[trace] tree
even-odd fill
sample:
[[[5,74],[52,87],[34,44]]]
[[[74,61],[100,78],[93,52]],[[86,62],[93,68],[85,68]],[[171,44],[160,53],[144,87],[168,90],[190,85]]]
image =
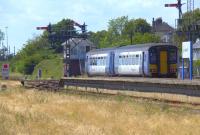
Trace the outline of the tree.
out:
[[[147,23],[146,20],[140,18],[135,20],[133,19],[128,20],[128,18],[127,16],[123,16],[115,19],[110,20],[108,24],[108,30],[99,31],[95,33],[91,33],[90,38],[90,39],[98,45],[98,47],[103,48],[110,47],[127,45],[135,43],[140,43],[155,42],[159,42],[160,38],[152,34],[151,33],[151,28],[150,24]]]
[[[106,38],[107,34],[107,31],[105,30],[101,30],[103,31],[99,31],[95,33],[96,32],[89,32],[89,39],[98,47],[96,48],[101,48],[102,46],[102,44],[107,44],[105,43],[100,43]]]
[[[125,27],[125,34],[127,34],[130,39],[130,43],[133,44],[133,37],[135,33],[135,28],[136,30],[135,25],[135,21],[136,20],[132,19],[130,20],[129,20]]]
[[[71,34],[76,34],[76,33],[75,29],[76,30],[73,24],[73,21],[70,19],[64,19],[62,20],[56,24],[52,25],[52,31],[51,35],[47,35],[49,36],[49,42],[53,42],[52,46],[52,50],[53,48],[57,53],[61,53],[63,49],[61,44],[67,40],[67,36]]]
[[[150,33],[151,31],[151,27],[149,23],[147,23],[145,19],[144,19],[138,18],[140,19],[136,19],[134,22],[135,28],[135,32],[138,33],[142,33],[142,34],[146,33]]]
[[[140,34],[149,33],[151,32],[151,28],[150,24],[147,23],[146,20],[140,18],[135,20],[133,19],[129,20],[125,28],[125,32],[128,36],[130,39],[130,43],[133,44],[133,36],[137,33],[142,33]]]
[[[124,32],[125,27],[128,22],[128,16],[121,16],[123,17],[119,17],[115,19],[111,19],[108,23],[108,31],[110,31],[112,35],[119,36],[123,34]]]
[[[156,43],[160,42],[160,37],[157,36],[153,34],[149,33],[143,33],[145,34],[140,33],[136,33],[133,39],[133,43],[136,44],[151,43]]]
[[[190,30],[191,39],[193,43],[197,40],[196,39],[200,37],[200,9],[198,8],[196,9],[192,12],[187,12],[183,14],[182,22],[180,23],[180,27],[178,27],[178,31],[180,31],[176,36],[180,37],[181,41],[179,39],[179,46],[181,42],[182,44],[182,41],[186,40],[190,40],[189,37],[189,32]]]

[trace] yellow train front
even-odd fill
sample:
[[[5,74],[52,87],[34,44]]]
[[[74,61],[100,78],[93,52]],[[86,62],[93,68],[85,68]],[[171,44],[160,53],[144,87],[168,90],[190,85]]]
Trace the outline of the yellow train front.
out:
[[[178,50],[176,46],[168,45],[164,45],[160,46],[161,45],[157,46],[153,46],[149,48],[148,53],[149,53],[148,56],[149,57],[148,60],[149,60],[147,68],[148,66],[149,68],[145,70],[149,71],[147,76],[158,77],[177,77],[177,73],[178,57]]]

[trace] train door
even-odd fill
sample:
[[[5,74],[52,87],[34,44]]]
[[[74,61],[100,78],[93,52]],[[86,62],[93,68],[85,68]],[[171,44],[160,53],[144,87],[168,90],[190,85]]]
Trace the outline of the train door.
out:
[[[168,67],[167,62],[168,64],[167,59],[167,51],[160,51],[160,74],[162,75],[166,75],[168,71]]]
[[[109,75],[114,75],[114,60],[115,56],[113,51],[112,53],[111,51],[110,56],[109,69]]]

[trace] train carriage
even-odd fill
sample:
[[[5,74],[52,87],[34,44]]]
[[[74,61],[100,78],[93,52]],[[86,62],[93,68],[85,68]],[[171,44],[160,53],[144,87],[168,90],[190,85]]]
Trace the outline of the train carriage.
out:
[[[160,77],[164,76],[165,77],[175,77],[177,73],[177,68],[178,58],[177,47],[166,43],[149,43],[151,44],[132,45],[115,48],[101,49],[94,50],[88,53],[87,54],[87,58],[86,62],[87,68],[87,73],[90,75],[117,75],[124,76],[122,75],[129,76],[141,76]],[[102,59],[102,56],[105,61],[101,63]]]
[[[86,68],[86,72],[89,76],[98,75],[113,75],[114,73],[113,74],[113,69],[111,64],[114,64],[114,58],[112,57],[113,55],[113,49],[115,48],[110,48],[106,49],[99,49],[93,50],[87,53],[86,56],[86,62],[85,64]]]
[[[115,72],[119,75],[125,75],[146,76],[155,76],[159,77],[164,76],[168,77],[172,76],[176,76],[177,68],[177,59],[178,61],[177,54],[177,47],[175,46],[164,43],[150,43],[152,44],[133,45],[121,47],[115,50]]]

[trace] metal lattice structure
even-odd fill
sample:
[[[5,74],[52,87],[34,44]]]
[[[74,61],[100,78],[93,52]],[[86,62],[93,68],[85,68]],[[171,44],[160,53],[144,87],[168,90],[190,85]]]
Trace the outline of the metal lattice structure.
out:
[[[85,23],[82,25],[72,20],[71,19],[71,23],[68,27],[70,28],[61,30],[61,33],[63,34],[58,35],[57,36],[52,28],[52,26],[50,23],[48,26],[44,27],[37,27],[37,30],[47,30],[49,33],[49,39],[51,43],[52,44],[57,41],[59,41],[64,42],[63,46],[64,60],[64,77],[68,77],[71,76],[71,71],[70,73],[71,65],[71,61],[70,57],[71,49],[69,42],[69,40],[74,38],[87,39],[87,32],[86,27],[87,25]],[[70,29],[72,28],[76,27],[75,26],[80,28],[82,30]]]
[[[177,0],[177,3],[169,4],[165,4],[165,7],[176,7],[178,9],[179,13],[179,19],[183,18],[182,17],[182,5],[186,4],[184,3],[182,3],[181,0]]]
[[[187,11],[190,12],[194,10],[194,0],[187,0]]]

